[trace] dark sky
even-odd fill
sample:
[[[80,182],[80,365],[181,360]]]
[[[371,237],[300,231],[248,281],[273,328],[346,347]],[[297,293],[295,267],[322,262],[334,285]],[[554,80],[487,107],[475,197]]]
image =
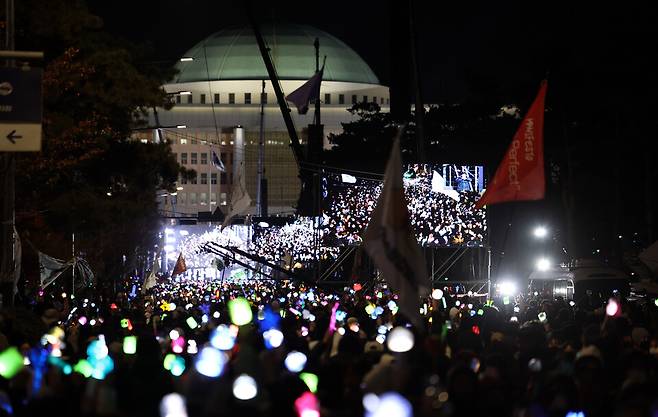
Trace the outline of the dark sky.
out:
[[[481,90],[479,84],[493,81],[496,92],[511,101],[518,96],[517,87],[534,89],[547,70],[558,77],[561,71],[574,65],[580,65],[590,73],[607,71],[600,65],[642,67],[653,54],[649,52],[657,40],[656,15],[648,6],[627,2],[597,2],[596,6],[571,4],[576,2],[541,2],[541,8],[534,2],[517,0],[493,2],[439,2],[415,1],[419,61],[424,95],[428,102],[460,101],[467,95]],[[212,33],[230,25],[247,23],[243,1],[192,0],[185,2],[170,0],[113,1],[89,0],[92,11],[104,18],[107,30],[132,40],[152,42],[158,59],[173,61],[196,43]],[[293,0],[282,2],[253,2],[257,19],[309,24],[329,32],[347,43],[368,62],[383,83],[390,84],[389,40],[391,31],[396,31],[403,24],[390,17],[390,1],[329,1],[317,3]]]
[[[415,4],[419,57],[424,94],[429,101],[456,101],[472,91],[481,73],[494,78],[502,90],[506,84],[537,84],[548,69],[554,74],[579,59],[605,60],[606,49],[615,54],[626,52],[626,44],[656,36],[656,14],[649,11],[648,6],[633,6],[632,2],[575,6],[565,2],[542,2],[542,7],[529,6],[527,1],[472,2],[458,1],[447,2],[419,1]],[[243,1],[175,0],[108,1],[90,0],[92,11],[104,18],[108,30],[133,40],[152,42],[159,59],[174,60],[203,38],[229,25],[247,23]],[[281,1],[267,3],[253,1],[258,19],[309,24],[324,30],[343,40],[365,59],[384,83],[389,83],[389,37],[397,22],[390,17],[388,1],[340,1],[321,2]],[[610,65],[617,65],[616,58],[626,61],[627,57],[610,55]],[[647,57],[652,54],[644,50]]]

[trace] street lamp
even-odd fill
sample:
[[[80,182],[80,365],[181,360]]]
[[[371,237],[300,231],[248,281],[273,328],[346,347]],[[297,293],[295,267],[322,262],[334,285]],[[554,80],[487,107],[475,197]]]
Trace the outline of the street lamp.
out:
[[[192,57],[182,57],[181,59],[180,57],[180,62],[187,62],[194,61],[194,58]]]
[[[548,234],[548,229],[544,226],[538,226],[533,230],[533,234],[536,238],[540,239],[544,239]]]

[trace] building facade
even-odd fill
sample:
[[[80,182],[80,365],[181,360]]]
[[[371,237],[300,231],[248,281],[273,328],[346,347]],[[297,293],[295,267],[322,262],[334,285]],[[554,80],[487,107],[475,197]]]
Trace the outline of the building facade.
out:
[[[156,140],[169,140],[178,163],[197,172],[196,178],[188,181],[180,178],[176,195],[162,195],[163,210],[176,216],[189,216],[204,211],[214,211],[218,205],[225,213],[236,169],[242,159],[245,163],[246,184],[253,203],[256,199],[258,149],[261,121],[261,102],[263,107],[264,175],[268,182],[267,203],[270,215],[293,213],[300,187],[297,167],[284,121],[255,38],[250,26],[224,29],[208,37],[189,50],[177,64],[178,74],[172,82],[163,86],[174,102],[174,108],[168,111],[161,109],[150,115],[151,126],[162,126],[152,137]],[[284,95],[291,93],[309,79],[315,73],[315,39],[319,39],[320,57],[327,57],[320,94],[325,146],[328,134],[342,132],[342,123],[351,121],[353,117],[347,110],[356,102],[375,102],[388,112],[389,92],[366,63],[350,47],[331,35],[312,27],[299,25],[264,25],[261,29],[277,72]],[[292,106],[291,114],[301,142],[306,144],[308,127],[313,121],[313,109],[301,116]],[[213,150],[221,159],[226,169],[222,173],[211,164]]]

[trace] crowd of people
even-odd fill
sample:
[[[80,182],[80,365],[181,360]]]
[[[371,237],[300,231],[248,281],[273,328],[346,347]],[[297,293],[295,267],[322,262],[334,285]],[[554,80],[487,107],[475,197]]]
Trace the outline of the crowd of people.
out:
[[[257,225],[254,230],[254,237],[249,248],[252,253],[271,262],[284,264],[291,267],[296,265],[300,268],[314,264],[318,260],[335,259],[338,254],[338,248],[328,247],[322,244],[323,236],[327,232],[314,223],[314,219],[310,217],[297,217],[291,223],[280,226],[272,226],[262,227]]]
[[[412,326],[401,310],[403,301],[383,283],[356,282],[350,287],[315,286],[287,281],[202,281],[168,280],[147,291],[126,291],[115,295],[47,292],[26,306],[3,310],[0,316],[0,415],[25,416],[226,416],[238,413],[251,416],[374,416],[400,417],[485,415],[490,416],[566,417],[651,416],[658,410],[658,305],[649,299],[596,298],[589,293],[575,301],[531,295],[488,300],[438,288],[420,299],[421,325]]]
[[[475,208],[475,203],[481,195],[475,188],[461,185],[456,187],[449,192],[441,192],[433,184],[433,171],[419,169],[420,166],[413,166],[406,172],[404,182],[411,222],[420,245],[427,246],[481,246],[485,240],[487,226],[484,210]],[[353,245],[361,243],[363,233],[368,223],[382,189],[382,183],[358,178],[356,183],[344,183],[337,178],[329,179],[323,226],[327,230],[326,239],[327,245]]]

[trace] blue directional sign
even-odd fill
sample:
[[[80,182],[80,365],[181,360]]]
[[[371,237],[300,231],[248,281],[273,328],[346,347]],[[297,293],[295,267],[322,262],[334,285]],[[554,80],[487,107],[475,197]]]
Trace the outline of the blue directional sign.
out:
[[[21,68],[0,68],[0,151],[39,151],[41,147],[42,98],[42,70],[34,68],[25,69]]]

